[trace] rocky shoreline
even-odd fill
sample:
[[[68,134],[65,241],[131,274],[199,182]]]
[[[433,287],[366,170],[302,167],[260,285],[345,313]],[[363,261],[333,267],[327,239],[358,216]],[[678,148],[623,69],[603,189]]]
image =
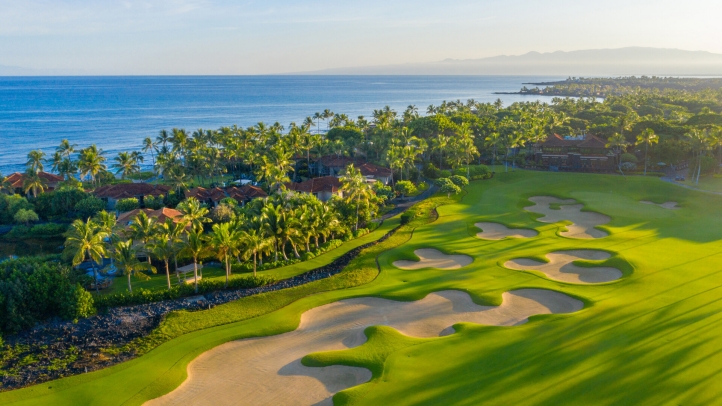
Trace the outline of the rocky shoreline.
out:
[[[351,250],[329,264],[294,277],[256,288],[214,292],[202,295],[146,304],[109,309],[107,313],[80,320],[76,323],[59,320],[54,320],[38,325],[32,329],[7,338],[6,350],[0,355],[3,368],[0,372],[0,391],[11,390],[64,377],[101,369],[135,358],[137,354],[133,351],[116,355],[106,350],[120,347],[148,334],[155,329],[169,312],[179,310],[195,311],[203,310],[248,296],[295,287],[338,274],[364,249],[388,239],[397,229],[393,229],[379,239]]]

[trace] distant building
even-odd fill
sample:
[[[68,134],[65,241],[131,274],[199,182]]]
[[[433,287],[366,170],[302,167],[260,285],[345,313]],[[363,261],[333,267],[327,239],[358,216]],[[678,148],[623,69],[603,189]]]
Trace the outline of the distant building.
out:
[[[264,198],[268,196],[261,188],[247,184],[240,187],[230,187],[225,190],[217,187],[212,189],[207,189],[200,187],[193,188],[185,192],[185,198],[194,197],[202,203],[206,203],[211,207],[216,207],[224,198],[232,198],[242,205],[255,198]]]
[[[137,209],[119,214],[116,223],[123,227],[127,227],[131,224],[133,219],[141,212],[145,212],[148,217],[153,219],[160,223],[164,223],[167,219],[171,219],[176,223],[180,222],[182,218],[182,213],[177,210],[168,208],[162,208],[157,210],[149,209]]]
[[[45,191],[51,191],[57,188],[60,182],[64,181],[64,178],[61,176],[41,171],[38,172],[38,176],[45,181],[46,187]],[[12,188],[20,192],[23,192],[26,175],[20,172],[16,172],[7,176],[7,180],[10,184]]]
[[[340,197],[344,196],[341,190],[342,185],[338,177],[332,176],[323,176],[325,177],[314,178],[298,183],[287,183],[285,187],[289,190],[301,193],[306,193],[314,195],[321,201],[325,202],[331,199],[335,195]]]
[[[114,209],[118,200],[128,198],[134,198],[138,199],[141,205],[145,204],[143,200],[145,196],[161,197],[165,197],[171,189],[169,186],[144,183],[121,183],[123,184],[108,185],[102,186],[94,190],[92,194],[106,202],[109,210]]]
[[[371,163],[362,158],[354,158],[342,156],[328,155],[319,158],[312,164],[312,168],[320,176],[342,176],[348,166],[352,164],[366,177],[371,180],[379,181],[385,184],[391,183],[392,175],[392,170],[388,168]]]
[[[537,165],[547,167],[554,170],[593,171],[614,171],[616,158],[610,149],[606,147],[606,142],[598,137],[589,134],[575,137],[563,137],[555,133],[542,143],[537,143],[534,147],[534,160]]]

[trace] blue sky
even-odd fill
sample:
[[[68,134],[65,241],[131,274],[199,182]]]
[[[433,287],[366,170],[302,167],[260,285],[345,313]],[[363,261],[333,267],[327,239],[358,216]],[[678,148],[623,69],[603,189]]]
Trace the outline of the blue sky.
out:
[[[148,1],[26,0],[0,0],[0,65],[85,74],[254,74],[294,72],[340,67],[434,61],[448,58],[465,59],[508,54],[632,46],[646,46],[700,50],[722,53],[722,25],[718,20],[722,12],[720,0],[602,0],[544,0],[476,0],[296,1],[277,0],[257,1],[168,0]]]

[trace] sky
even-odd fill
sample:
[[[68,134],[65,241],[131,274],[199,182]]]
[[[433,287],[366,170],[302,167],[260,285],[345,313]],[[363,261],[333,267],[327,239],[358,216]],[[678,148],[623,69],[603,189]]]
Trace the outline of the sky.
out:
[[[470,59],[501,55],[517,55],[532,51],[545,52],[638,46],[700,50],[722,53],[722,25],[718,20],[722,12],[720,0],[474,0],[323,0],[301,1],[277,0],[253,1],[190,0],[124,1],[102,0],[0,0],[0,65],[36,69],[38,73],[162,75],[187,74],[268,74],[310,71],[331,68],[439,61],[447,58]]]

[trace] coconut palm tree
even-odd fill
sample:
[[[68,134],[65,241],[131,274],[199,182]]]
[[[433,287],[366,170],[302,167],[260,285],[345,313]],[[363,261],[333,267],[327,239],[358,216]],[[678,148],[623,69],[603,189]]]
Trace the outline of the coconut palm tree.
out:
[[[155,153],[159,151],[158,150],[157,146],[150,137],[146,137],[143,142],[143,144],[142,151],[146,153],[150,152],[152,159],[152,163],[154,169],[155,167]]]
[[[33,172],[37,173],[43,171],[44,167],[43,163],[46,155],[43,151],[39,150],[31,150],[27,155],[27,159],[26,165],[27,169]]]
[[[170,260],[176,252],[176,249],[172,243],[166,239],[164,233],[160,232],[148,246],[148,251],[158,260],[163,261],[165,267],[167,283],[167,286],[170,291],[171,285],[169,267]]]
[[[373,193],[365,177],[361,174],[360,170],[356,169],[352,163],[346,169],[345,174],[341,177],[342,189],[344,193],[344,197],[347,201],[356,205],[356,220],[354,230],[358,230],[359,214],[359,208],[362,203],[368,203]]]
[[[8,182],[8,178],[4,176],[0,172],[0,193],[11,194],[13,193],[13,188],[9,181]]]
[[[45,179],[39,176],[38,172],[35,171],[29,168],[24,174],[23,187],[23,191],[27,194],[32,190],[33,197],[37,197],[39,193],[42,193],[47,187],[47,183]]]
[[[644,169],[644,175],[645,177],[647,172],[648,158],[647,156],[648,152],[648,146],[651,144],[657,144],[659,139],[658,137],[651,128],[647,128],[638,135],[636,140],[637,145],[644,143],[645,147],[645,155],[644,160],[645,158]]]
[[[203,224],[211,222],[211,219],[207,217],[209,210],[205,207],[203,207],[197,199],[191,197],[177,205],[177,210],[181,212],[183,221],[190,225],[195,230],[203,231]]]
[[[151,278],[141,271],[148,271],[154,273],[158,271],[149,263],[143,263],[138,260],[136,250],[133,245],[133,240],[130,239],[126,241],[119,240],[113,244],[112,256],[116,267],[122,274],[127,276],[128,290],[132,294],[131,276],[134,275],[139,279],[144,280],[148,280]]]
[[[611,148],[618,157],[623,153],[628,144],[624,136],[620,133],[616,133],[609,137],[608,141],[605,146],[607,148]],[[621,167],[621,158],[619,158],[618,164],[618,168],[620,173],[624,174]]]
[[[116,163],[111,166],[116,170],[116,174],[121,174],[121,179],[125,179],[126,176],[133,174],[138,173],[140,169],[138,162],[137,157],[130,153],[126,152],[119,152],[117,157],[114,158]]]
[[[73,255],[72,263],[75,267],[87,259],[94,261],[95,264],[100,264],[106,253],[106,248],[104,240],[108,237],[108,234],[96,225],[92,220],[89,219],[85,222],[76,219],[70,226],[66,236],[65,249],[69,250]],[[98,270],[94,264],[93,268],[96,291],[98,291]]]
[[[158,225],[154,218],[148,217],[146,213],[141,210],[132,220],[128,228],[127,232],[131,239],[142,242],[143,246],[144,252],[148,253],[149,243],[156,237],[158,230]],[[147,253],[147,262],[150,267],[151,264],[151,256]]]
[[[265,252],[272,246],[273,242],[272,238],[267,237],[260,231],[254,229],[243,232],[240,236],[240,242],[243,254],[245,258],[253,257],[253,275],[256,276],[257,268],[257,262],[258,256],[263,254]]]
[[[77,148],[77,144],[71,144],[67,139],[63,139],[57,148],[56,147],[56,152],[59,152],[63,157],[68,158],[74,153],[76,148]]]
[[[219,260],[225,264],[226,278],[225,286],[227,288],[231,271],[230,266],[230,258],[237,255],[239,248],[239,243],[243,240],[239,236],[235,228],[231,226],[231,223],[222,223],[218,224],[214,224],[210,236],[209,243]]]
[[[206,236],[203,233],[196,230],[191,230],[182,241],[182,246],[181,253],[192,258],[194,263],[194,276],[195,292],[198,293],[198,260],[208,254],[209,250]],[[235,231],[230,234],[235,235]]]
[[[67,180],[70,179],[73,174],[77,173],[78,167],[76,163],[72,160],[68,158],[64,158],[58,165],[56,171]]]
[[[106,158],[103,156],[104,152],[93,144],[93,145],[80,151],[80,156],[78,166],[82,178],[89,176],[94,185],[98,174],[106,170],[105,162]]]

